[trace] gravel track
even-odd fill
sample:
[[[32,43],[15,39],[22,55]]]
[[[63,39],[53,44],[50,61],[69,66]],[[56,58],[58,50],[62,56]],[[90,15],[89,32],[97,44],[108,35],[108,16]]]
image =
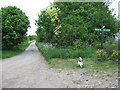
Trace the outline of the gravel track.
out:
[[[19,55],[9,58],[2,60],[2,62],[0,62],[0,66],[2,66],[2,70],[0,70],[1,73],[2,71],[2,82],[0,85],[2,84],[2,88],[107,88],[105,87],[114,88],[118,88],[118,80],[117,73],[104,73],[100,75],[99,75],[95,73],[84,74],[93,70],[84,68],[80,69],[59,69],[49,68],[49,66],[44,59],[44,58],[39,51],[35,44],[35,42],[34,42],[30,44],[30,45],[24,52]],[[1,76],[0,78],[1,80]]]

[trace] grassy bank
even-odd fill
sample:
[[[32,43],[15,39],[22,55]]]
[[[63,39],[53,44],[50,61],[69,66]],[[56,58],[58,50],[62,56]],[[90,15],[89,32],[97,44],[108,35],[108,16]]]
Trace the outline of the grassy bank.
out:
[[[2,53],[2,59],[7,58],[18,55],[19,54],[25,50],[29,45],[30,43],[29,44],[26,40],[26,42],[22,42],[22,43],[18,45],[18,49],[14,48],[16,49],[8,50],[3,50]]]
[[[76,68],[80,68],[77,64],[78,59],[79,61],[79,57],[82,57],[84,61],[84,68],[91,68],[95,70],[96,70],[96,72],[107,70],[109,69],[110,70],[117,70],[118,66],[118,62],[116,62],[112,60],[109,61],[109,60],[102,62],[100,62],[96,60],[97,58],[96,51],[97,49],[90,47],[82,48],[74,49],[73,47],[69,47],[62,49],[64,48],[59,48],[55,47],[50,44],[42,43],[36,43],[36,44],[38,47],[40,51],[45,58],[48,63],[49,63],[51,67],[56,68],[72,68],[72,69]]]
[[[50,44],[44,43],[36,43],[36,44],[40,51],[47,61],[51,60],[49,59],[59,58],[63,59],[74,58],[82,57],[83,58],[95,58],[96,56],[96,49],[89,47],[83,48],[79,49],[81,48],[75,49],[74,47],[60,48],[55,47]]]

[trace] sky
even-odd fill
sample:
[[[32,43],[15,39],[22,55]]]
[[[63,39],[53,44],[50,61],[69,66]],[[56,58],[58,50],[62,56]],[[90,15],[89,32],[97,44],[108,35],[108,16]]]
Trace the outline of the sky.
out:
[[[112,3],[109,7],[110,11],[113,7],[115,9],[113,13],[114,15],[115,13],[117,18],[118,16],[118,2],[120,2],[120,0],[111,0],[112,2]]]
[[[54,1],[55,0],[0,0],[0,9],[1,7],[10,6],[16,6],[22,10],[24,12],[25,12],[28,17],[28,18],[30,21],[31,28],[28,28],[28,30],[27,34],[30,35],[35,35],[36,33],[35,32],[37,28],[37,26],[35,24],[35,20],[39,19],[38,18],[38,13],[40,13],[40,11],[41,11],[50,5],[50,3]],[[114,13],[117,14],[118,14],[118,3],[120,0],[111,0],[114,2],[110,5],[109,9],[110,7],[110,9],[115,8],[115,9]]]

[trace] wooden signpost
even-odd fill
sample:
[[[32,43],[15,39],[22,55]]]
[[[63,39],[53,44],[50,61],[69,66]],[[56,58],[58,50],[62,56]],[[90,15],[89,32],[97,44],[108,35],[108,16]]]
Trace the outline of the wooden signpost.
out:
[[[101,49],[103,49],[103,45],[104,37],[104,31],[110,31],[110,29],[104,29],[105,27],[104,25],[101,29],[99,28],[95,28],[95,31],[101,31]]]

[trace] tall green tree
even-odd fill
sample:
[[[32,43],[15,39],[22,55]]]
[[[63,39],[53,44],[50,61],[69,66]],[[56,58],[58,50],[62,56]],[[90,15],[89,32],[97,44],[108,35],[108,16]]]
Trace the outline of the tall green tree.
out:
[[[77,40],[82,40],[84,42],[88,43],[89,45],[93,43],[93,42],[97,40],[101,41],[100,40],[101,35],[100,32],[97,32],[93,29],[97,28],[101,28],[105,25],[106,27],[104,28],[108,28],[112,30],[109,32],[105,32],[105,38],[114,37],[115,35],[118,31],[118,26],[116,20],[112,15],[110,9],[109,11],[107,4],[106,6],[104,2],[56,2],[55,1],[54,6],[60,8],[61,12],[59,16],[61,24],[62,24],[62,29],[63,33],[62,33],[64,37],[62,41],[63,41],[63,46],[65,41],[66,44],[64,45],[71,45]],[[68,40],[68,44],[67,42]],[[70,34],[67,34],[68,33]]]
[[[39,17],[37,21],[36,19],[36,23],[38,27],[38,30],[36,32],[38,37],[37,40],[40,41],[47,42],[51,43],[56,42],[55,37],[57,37],[57,35],[58,35],[60,31],[59,32],[60,25],[59,21],[60,23],[60,21],[58,17],[58,15],[59,9],[54,7],[51,3],[50,7],[49,7],[46,9],[42,11],[41,12],[38,16]]]
[[[95,28],[101,28],[105,25],[106,27],[104,28],[108,28],[112,30],[109,32],[105,32],[105,38],[114,37],[115,37],[115,34],[119,31],[117,21],[111,13],[111,11],[109,10],[107,5],[103,2],[54,2],[52,6],[53,7],[48,9],[51,9],[48,11],[52,11],[54,9],[55,11],[53,11],[52,15],[51,16],[50,12],[47,12],[49,15],[52,22],[53,18],[57,17],[56,24],[52,23],[49,23],[49,25],[55,24],[51,31],[53,32],[52,36],[53,38],[49,40],[52,41],[50,40],[54,41],[51,43],[57,46],[64,47],[65,47],[73,45],[75,45],[73,44],[79,40],[90,45],[91,45],[95,42],[93,41],[100,41],[101,33],[96,31],[95,32]],[[45,27],[49,27],[47,26],[44,27],[46,32],[43,32],[45,33],[48,31]],[[39,17],[39,18],[43,18],[45,19],[47,17]],[[56,12],[57,11],[58,8],[59,10],[59,12]],[[57,31],[56,28],[58,27],[59,27]],[[40,21],[38,18],[38,23]],[[45,35],[46,37],[49,35]],[[57,13],[55,14],[53,14],[53,13]],[[46,22],[48,20],[47,18]],[[43,23],[45,23],[44,20]],[[43,36],[42,38],[44,38]],[[40,27],[40,24],[39,25]]]
[[[30,23],[28,19],[28,18],[24,12],[15,6],[7,6],[9,7],[5,7],[1,8],[0,12],[2,12],[2,49],[10,49],[14,47],[15,46],[16,46],[22,42],[26,36],[26,33],[29,26],[30,28]]]
[[[38,27],[38,28],[36,32],[37,34],[37,40],[43,42],[50,42],[52,39],[53,30],[52,32],[53,25],[50,23],[52,23],[50,15],[48,14],[46,9],[40,12],[42,13],[37,16],[39,17],[37,21],[36,19],[36,23]]]

